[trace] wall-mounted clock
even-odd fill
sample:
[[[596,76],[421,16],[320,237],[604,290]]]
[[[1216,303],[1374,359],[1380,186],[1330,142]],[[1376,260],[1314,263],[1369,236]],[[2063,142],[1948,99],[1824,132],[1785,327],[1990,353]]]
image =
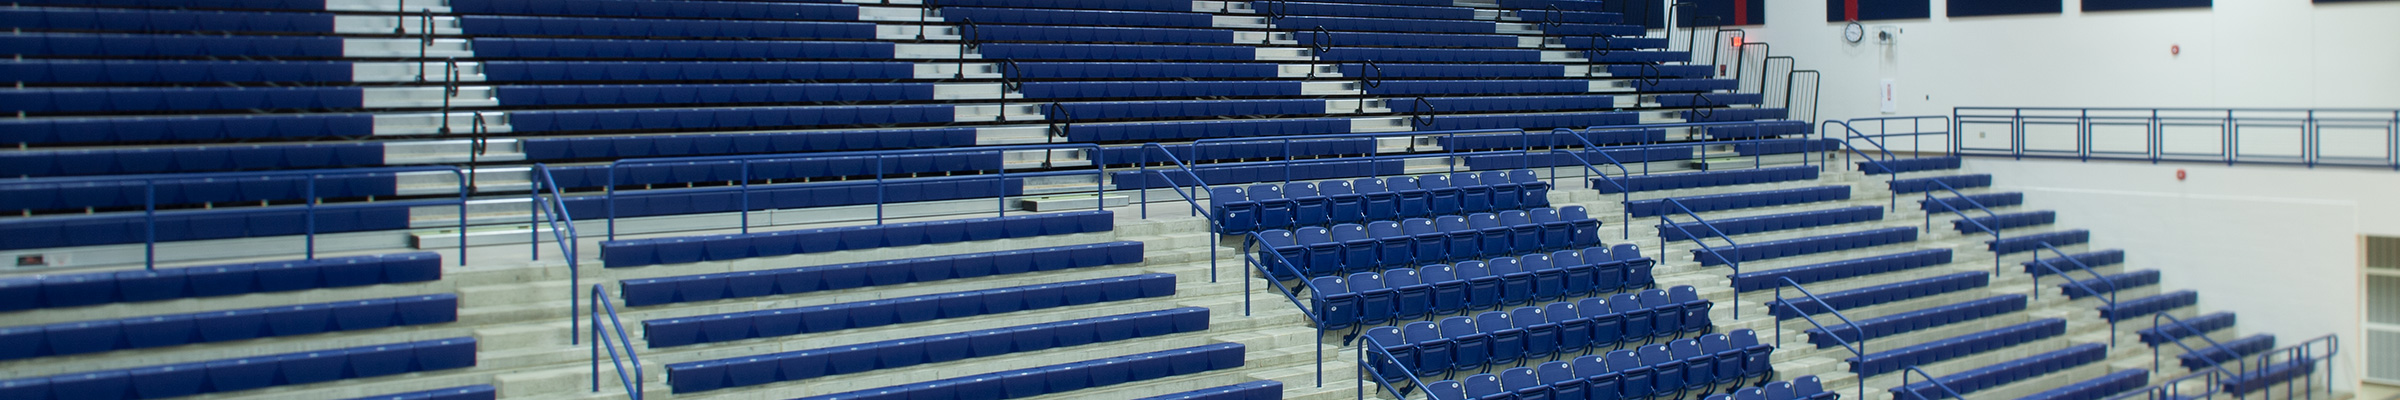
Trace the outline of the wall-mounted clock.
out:
[[[1865,30],[1859,22],[1853,21],[1847,24],[1844,29],[1843,37],[1847,42],[1855,44],[1861,42],[1865,36]]]

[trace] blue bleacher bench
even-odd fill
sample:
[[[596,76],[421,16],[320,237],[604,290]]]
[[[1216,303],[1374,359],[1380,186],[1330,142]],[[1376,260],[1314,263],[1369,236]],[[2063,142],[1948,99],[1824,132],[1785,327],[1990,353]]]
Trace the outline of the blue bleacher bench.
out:
[[[1691,249],[1693,256],[1704,266],[1722,265],[1731,262],[1751,261],[1888,245],[1916,241],[1918,233],[1915,227],[1898,227],[1769,241],[1746,243],[1735,246],[1724,246],[1711,249]]]
[[[0,311],[77,307],[120,302],[140,302],[259,293],[432,281],[441,278],[441,258],[437,253],[419,252],[380,255],[328,258],[309,261],[285,261],[139,270],[0,278]]]
[[[609,241],[601,243],[604,263],[610,268],[664,264],[671,264],[863,249],[1109,231],[1114,228],[1114,213],[1107,211],[1077,211],[1011,216],[824,228],[746,234]]]
[[[1952,262],[1953,254],[1951,249],[1925,249],[1863,258],[1835,261],[1770,270],[1745,272],[1733,276],[1738,291],[1768,290],[1783,285],[1781,278],[1790,278],[1801,284],[1836,280],[1946,264]]]
[[[2101,361],[2107,358],[2106,346],[2094,343],[2077,344],[2063,349],[2008,361],[1936,378],[1941,383],[1964,394],[2030,379],[2053,372]],[[1946,396],[1945,391],[1931,382],[1918,382],[1908,386],[1891,388],[1891,392],[1908,394],[1923,399],[1930,399]]]
[[[497,398],[496,388],[487,384],[400,393],[353,398],[348,400],[492,400]]]
[[[968,292],[945,293],[802,307],[645,320],[641,324],[650,349],[768,337],[775,337],[912,323],[939,319],[962,318],[982,315],[1171,296],[1175,293],[1175,276],[1171,274],[1138,275],[990,289]]]
[[[241,309],[0,328],[0,360],[8,360],[242,340],[451,322],[457,319],[457,297],[453,294],[430,295]]]
[[[1221,343],[1202,346],[951,378],[905,385],[807,397],[802,400],[934,398],[952,398],[966,396],[994,399],[1024,398],[1168,377],[1242,367],[1244,345],[1237,343]]]
[[[279,386],[296,385],[471,367],[477,364],[477,340],[471,337],[454,338],[294,353],[277,354],[14,379],[0,382],[0,398],[19,399],[93,399],[162,398],[214,393],[229,393]]]
[[[832,265],[624,280],[620,282],[623,301],[630,307],[686,302],[796,294],[832,290],[1046,271],[1139,263],[1143,258],[1143,243],[1127,241],[888,260]]]
[[[2023,294],[2008,294],[1953,304],[1899,313],[1856,321],[1856,325],[1842,324],[1824,328],[1812,328],[1803,332],[1809,336],[1809,341],[1821,349],[1840,345],[1844,341],[1855,343],[1863,340],[1915,331],[1980,319],[1985,317],[2025,310],[2028,304],[2027,296]]]
[[[1679,197],[1673,198],[1691,212],[1698,213],[1746,208],[1767,207],[1838,200],[1846,200],[1851,197],[1850,186],[1821,186],[1817,187]],[[1633,217],[1653,217],[1670,213],[1683,213],[1684,209],[1677,208],[1661,199],[1633,200],[1626,204]]]
[[[1207,330],[1209,312],[1208,308],[1187,307],[1174,309],[1060,321],[891,340],[718,359],[667,364],[667,378],[676,393],[692,393],[728,388],[758,385],[913,366],[1111,342]]]

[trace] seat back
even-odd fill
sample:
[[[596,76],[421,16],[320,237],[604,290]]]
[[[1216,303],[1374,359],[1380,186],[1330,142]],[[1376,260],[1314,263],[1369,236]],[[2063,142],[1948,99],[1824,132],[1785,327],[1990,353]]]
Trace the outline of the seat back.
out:
[[[1616,260],[1633,260],[1642,258],[1640,250],[1637,245],[1629,243],[1614,245],[1609,252],[1614,255]]]
[[[1212,207],[1224,207],[1230,203],[1249,201],[1247,193],[1243,188],[1235,186],[1218,186],[1210,188],[1210,200]]]
[[[1479,398],[1501,394],[1506,390],[1497,377],[1491,374],[1478,374],[1466,378],[1462,383],[1465,388],[1465,394],[1470,397]]]
[[[1578,310],[1576,304],[1567,302],[1554,302],[1543,306],[1543,315],[1552,319],[1551,322],[1564,322],[1571,320],[1584,318],[1580,310]]]
[[[1525,272],[1526,271],[1516,258],[1502,257],[1491,259],[1483,264],[1494,275],[1506,275]]]
[[[1374,340],[1374,342],[1382,346],[1393,347],[1409,344],[1412,342],[1406,341],[1399,327],[1384,326],[1370,329],[1365,332],[1365,336]]]
[[[1523,271],[1534,272],[1553,269],[1553,263],[1549,255],[1536,253],[1521,256],[1515,259]]]
[[[1345,181],[1333,180],[1319,183],[1315,189],[1315,194],[1323,196],[1331,196],[1352,195],[1356,194],[1351,182]]]
[[[1523,367],[1518,367],[1505,370],[1498,376],[1504,388],[1511,390],[1519,390],[1543,386],[1543,382],[1533,368]]]
[[[1572,364],[1575,374],[1582,377],[1595,377],[1616,371],[1611,368],[1604,355],[1587,355],[1573,359]]]
[[[1536,372],[1540,381],[1549,384],[1555,384],[1581,378],[1573,369],[1570,363],[1566,361],[1552,361],[1541,364],[1536,367]]]
[[[1455,233],[1463,231],[1474,231],[1473,226],[1468,223],[1466,219],[1460,216],[1452,215],[1438,216],[1434,221],[1436,226],[1442,231]]]
[[[1457,276],[1455,268],[1449,265],[1441,264],[1434,264],[1420,267],[1417,269],[1421,276],[1423,281],[1439,284],[1441,283],[1461,280],[1465,279]]]
[[[1480,229],[1487,228],[1503,228],[1507,226],[1501,223],[1495,214],[1487,213],[1475,213],[1467,216],[1466,221],[1469,226]]]
[[[1442,400],[1467,400],[1460,382],[1451,380],[1432,382],[1428,384],[1427,392],[1433,399]]]
[[[1405,339],[1411,343],[1422,343],[1441,340],[1445,337],[1440,332],[1435,323],[1431,321],[1419,321],[1406,324],[1402,329],[1402,333]]]
[[[1796,397],[1790,382],[1774,382],[1767,385],[1762,389],[1766,400],[1792,400]]]
[[[1571,206],[1557,208],[1558,216],[1561,220],[1572,221],[1578,221],[1590,218],[1587,214],[1587,212],[1583,206]]]
[[[1316,295],[1321,299],[1351,292],[1347,280],[1341,277],[1329,277],[1317,277],[1310,281],[1311,287],[1321,291]]]
[[[1364,294],[1372,290],[1384,289],[1386,286],[1382,279],[1382,275],[1372,272],[1361,272],[1350,275],[1345,279],[1349,292]]]
[[[1733,349],[1726,335],[1721,333],[1711,333],[1700,337],[1695,341],[1700,350],[1711,354],[1728,351]]]
[[[1405,237],[1408,233],[1402,230],[1400,222],[1390,221],[1375,221],[1366,225],[1367,233],[1373,237],[1381,239],[1382,238]]]
[[[1265,202],[1269,200],[1274,200],[1286,198],[1277,184],[1258,184],[1250,186],[1247,190],[1249,197],[1252,201]]]
[[[1536,325],[1547,324],[1551,323],[1550,319],[1545,315],[1545,311],[1542,308],[1533,306],[1525,306],[1514,309],[1509,312],[1510,320],[1515,323],[1518,328],[1524,328]]]
[[[1326,243],[1334,241],[1328,230],[1322,227],[1303,227],[1294,231],[1296,237],[1297,243],[1304,244]]]
[[[1765,400],[1766,398],[1760,388],[1746,388],[1738,390],[1734,394],[1734,400]]]
[[[1351,190],[1358,194],[1365,195],[1391,191],[1385,185],[1383,180],[1375,178],[1358,178],[1346,184]]]
[[[1443,337],[1453,338],[1464,337],[1481,333],[1471,318],[1460,316],[1457,317],[1449,317],[1442,320],[1439,325],[1440,331]]]
[[[1423,284],[1416,270],[1411,268],[1397,268],[1384,271],[1382,277],[1384,286],[1393,289],[1399,289],[1411,286]]]
[[[1582,317],[1588,319],[1594,319],[1615,313],[1610,302],[1606,299],[1595,297],[1579,300],[1576,305],[1581,312]]]
[[[1298,198],[1318,196],[1318,191],[1315,185],[1307,182],[1291,182],[1283,185],[1282,190],[1285,197],[1297,199]]]
[[[1330,229],[1331,237],[1336,240],[1342,241],[1365,240],[1371,240],[1372,238],[1364,227],[1358,224],[1339,224]]]
[[[1494,275],[1482,261],[1465,261],[1454,265],[1452,269],[1457,279],[1466,280]]]
[[[1547,258],[1547,261],[1554,266],[1576,266],[1583,265],[1584,262],[1578,252],[1571,250],[1563,250],[1551,253]]]
[[[1439,227],[1431,220],[1423,218],[1410,218],[1402,221],[1400,224],[1404,231],[1412,235],[1440,233],[1445,231]]]
[[[1300,243],[1294,236],[1291,231],[1276,229],[1257,232],[1260,239],[1266,247],[1271,248],[1290,247]]]
[[[1516,226],[1533,225],[1537,224],[1526,211],[1520,211],[1512,210],[1510,211],[1503,211],[1497,214],[1499,223],[1510,226]]]

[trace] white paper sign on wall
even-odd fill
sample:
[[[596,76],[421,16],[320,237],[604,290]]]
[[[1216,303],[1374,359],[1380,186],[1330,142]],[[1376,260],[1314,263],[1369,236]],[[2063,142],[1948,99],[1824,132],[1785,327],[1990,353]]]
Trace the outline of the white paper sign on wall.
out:
[[[1881,103],[1880,112],[1887,114],[1892,114],[1897,112],[1897,108],[1895,82],[1893,79],[1883,79],[1880,81]]]

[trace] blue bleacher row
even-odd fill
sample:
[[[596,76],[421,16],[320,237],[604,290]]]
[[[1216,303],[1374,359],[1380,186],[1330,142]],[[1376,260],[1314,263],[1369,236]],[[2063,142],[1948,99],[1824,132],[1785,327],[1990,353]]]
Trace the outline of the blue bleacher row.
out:
[[[2078,269],[2076,263],[2080,262],[2084,265],[2096,268],[2124,263],[2125,257],[2123,250],[2111,249],[2068,255],[2073,261],[2062,260],[2054,256],[2048,254],[2036,261],[2028,261],[2021,263],[2026,273],[2037,276],[2052,275],[2053,271],[2064,272]],[[2042,264],[2048,264],[2046,268]]]
[[[1859,170],[1869,175],[1881,174],[1915,172],[1921,171],[1957,169],[1961,167],[1961,157],[1925,157],[1856,162]]]
[[[638,81],[752,81],[913,79],[916,75],[913,62],[875,61],[530,61],[492,60],[479,62],[484,82]],[[0,73],[31,83],[201,83],[298,82],[351,83],[353,64],[347,61],[121,60],[16,60],[0,63]],[[1017,78],[1035,79],[1237,78],[1274,78],[1280,76],[1272,63],[1025,62],[1004,71]],[[1339,63],[1343,76],[1371,75],[1384,78],[1553,78],[1566,76],[1566,67],[1554,64],[1486,64],[1464,69],[1445,64],[1378,63],[1379,72],[1369,74],[1362,63]],[[1715,72],[1706,65],[1601,65],[1613,77],[1707,78]],[[1216,90],[1259,90],[1263,94],[1280,93],[1286,85],[1296,92],[1299,83],[1284,81],[1230,82],[1226,85],[1250,88]],[[1040,84],[1073,84],[1079,82],[1026,82],[1029,98]],[[642,1],[653,4],[691,4],[696,3]]]
[[[2036,233],[2005,237],[1994,241],[1987,242],[1987,248],[1997,254],[2010,254],[2045,250],[2044,244],[2054,247],[2066,246],[2086,243],[2090,241],[2090,234],[2089,230],[2075,229],[2070,230],[2040,233]]]
[[[1927,365],[1943,361],[1961,358],[1978,353],[2010,347],[2043,339],[2064,335],[2066,331],[2066,320],[2057,318],[2037,320],[1904,347],[1870,353],[1863,359],[1856,357],[1846,358],[1851,370],[1863,376],[1871,376],[1898,371],[1908,366]]]
[[[2022,400],[2097,400],[2147,386],[2149,381],[2149,369],[2129,369],[2111,373],[2097,378],[2083,381],[2023,397]]]
[[[121,302],[138,302],[371,285],[433,281],[441,278],[441,258],[437,253],[419,252],[379,255],[331,258],[308,261],[286,261],[106,272],[24,276],[0,278],[0,312],[50,308],[78,307]]]
[[[1509,256],[1600,245],[1597,219],[1533,218],[1520,211],[1505,211],[1506,218],[1488,213],[1477,213],[1466,216],[1446,215],[1432,219],[1416,218],[1400,221],[1377,221],[1368,225],[1342,224],[1331,228],[1307,227],[1294,231],[1272,230],[1262,231],[1258,257],[1265,270],[1281,279],[1292,279],[1301,276],[1325,276],[1393,267]]]
[[[1851,195],[1850,186],[1820,186],[1815,187],[1732,193],[1627,201],[1627,211],[1634,217],[1653,217],[1669,214],[1680,214],[1686,211],[1697,213],[1747,208],[1766,207],[1849,199]],[[1668,203],[1669,198],[1676,203]]]
[[[2215,331],[2232,328],[2236,322],[2235,314],[2228,312],[2217,312],[2179,320],[2180,324],[2163,323],[2159,326],[2140,330],[2137,334],[2143,343],[2155,347],[2170,341],[2175,341],[2194,336],[2203,336]]]
[[[1692,249],[1693,257],[1704,266],[1723,265],[1733,263],[1882,246],[1916,241],[1918,234],[1916,227],[1898,227],[1789,239],[1744,243],[1732,246]]]
[[[2307,376],[2312,376],[2316,366],[2316,360],[2302,358],[2256,367],[2252,370],[2218,382],[2221,392],[2239,396],[2266,389],[2274,385]]]
[[[822,228],[743,234],[606,241],[601,244],[603,262],[610,268],[709,261],[865,249],[1110,231],[1114,229],[1114,212],[1094,210],[993,217]]]
[[[1626,176],[1614,178],[1591,178],[1589,186],[1604,194],[1667,190],[1798,181],[1815,181],[1820,173],[1816,166],[1765,167],[1746,169],[1717,170],[1683,173]]]
[[[438,389],[382,395],[355,398],[347,400],[493,400],[497,398],[496,388],[490,385],[473,385],[468,386]]]
[[[1543,9],[1519,9],[1514,11],[1515,15],[1520,21],[1531,22],[1544,22],[1553,21],[1588,24],[1617,24],[1623,22],[1623,14],[1612,12],[1567,11],[1551,11]]]
[[[725,155],[755,153],[799,153],[810,152],[962,147],[971,146],[975,143],[975,128],[920,128],[853,131],[818,131],[683,135],[649,135],[566,138],[530,138],[520,140],[521,150],[530,161],[540,161]]]
[[[1764,100],[1762,94],[1670,94],[1654,96],[1655,101],[1662,107],[1694,107],[1717,106],[1744,104],[1760,104]]]
[[[964,178],[936,178],[878,183],[862,180],[749,188],[745,205],[741,188],[728,187],[654,190],[619,194],[612,211],[605,196],[568,197],[563,203],[573,215],[605,217],[631,217],[726,212],[749,210],[818,207],[1014,196],[1022,194],[1024,179]],[[304,206],[178,210],[157,213],[156,240],[162,242],[251,237],[290,236],[308,234],[311,210]],[[0,235],[19,239],[0,243],[0,249],[18,249],[144,243],[150,220],[138,213],[57,216],[0,220]],[[408,229],[413,208],[456,206],[456,201],[427,199],[319,205],[314,208],[315,234]]]
[[[777,337],[1021,311],[1169,296],[1175,293],[1175,276],[1171,274],[1138,275],[916,296],[791,308],[645,320],[641,325],[650,348],[663,348],[758,338]]]
[[[2201,347],[2197,351],[2187,352],[2177,356],[2182,367],[2192,370],[2198,370],[2212,366],[2225,364],[2275,348],[2276,338],[2270,334],[2260,334],[2224,342],[2219,346]]]
[[[1204,182],[1211,185],[1230,185],[1255,182],[1331,179],[1370,176],[1399,175],[1406,172],[1407,160],[1386,157],[1378,159],[1340,158],[1296,163],[1280,161],[1268,161],[1201,165],[1188,170],[1152,168],[1146,171],[1118,171],[1109,174],[1109,182],[1118,190],[1192,187]]]
[[[1103,160],[1110,165],[1138,164],[1163,166],[1172,162],[1168,157],[1188,163],[1208,161],[1290,157],[1305,157],[1371,154],[1377,152],[1373,138],[1338,138],[1334,139],[1297,139],[1288,141],[1270,141],[1266,140],[1231,142],[1177,144],[1162,144],[1158,147],[1138,146],[1104,147],[1100,152]]]
[[[1650,260],[1638,258],[1607,260],[1609,251],[1596,247],[1583,252],[1563,251],[1550,255],[1533,254],[1518,258],[1496,258],[1489,261],[1466,261],[1453,266],[1438,264],[1415,268],[1396,268],[1379,273],[1361,272],[1346,277],[1323,277],[1312,280],[1311,307],[1320,318],[1319,325],[1327,329],[1341,329],[1357,324],[1378,324],[1393,320],[1411,320],[1430,315],[1442,315],[1521,304],[1530,304],[1537,299],[1560,299],[1635,290],[1652,285]],[[1623,253],[1639,253],[1628,246]],[[1649,300],[1665,301],[1663,294]],[[1603,259],[1586,261],[1590,256]]]
[[[1653,289],[1639,294],[1620,294],[1605,300],[1597,298],[1481,313],[1473,317],[1459,316],[1433,321],[1417,321],[1400,327],[1386,326],[1369,329],[1365,334],[1397,360],[1380,361],[1378,375],[1397,379],[1402,367],[1420,377],[1488,370],[1492,367],[1519,364],[1523,361],[1539,362],[1556,355],[1581,354],[1648,344],[1660,339],[1700,333],[1711,326],[1706,312],[1712,304],[1697,297],[1687,285],[1669,291]],[[1722,333],[1701,336],[1711,341],[1725,338]],[[1618,351],[1650,353],[1652,347]],[[1663,354],[1669,347],[1650,344]],[[1677,342],[1698,343],[1693,338]],[[1733,337],[1747,332],[1736,330]]]
[[[1812,328],[1804,331],[1809,337],[1809,341],[1819,348],[1838,346],[1843,341],[1852,342],[1916,331],[2025,310],[2029,304],[2024,294],[2008,294],[1861,320],[1853,324],[1841,324],[1823,328]]]
[[[1262,380],[1233,385],[1216,387],[1143,398],[1138,400],[1279,400],[1283,398],[1283,385],[1278,381]]]
[[[1882,220],[1885,210],[1879,206],[1860,206],[1832,209],[1802,211],[1790,213],[1728,218],[1723,218],[1705,222],[1700,221],[1678,222],[1662,226],[1659,230],[1664,240],[1673,241],[1690,240],[1736,235],[1846,224]]]
[[[1733,144],[1736,152],[1743,155],[1764,155],[1832,151],[1839,146],[1836,139],[1774,139]],[[1805,135],[1813,132],[1813,127],[1802,121],[1759,121],[1751,126],[1767,126],[1771,125],[1784,126],[1780,128],[1761,128],[1770,131],[1780,129],[1798,129],[1791,132],[1777,132],[1776,134],[1794,134]]]
[[[1412,19],[1471,20],[1476,18],[1476,9],[1470,7],[1403,5],[1326,3],[1314,2],[1252,1],[1252,9],[1269,10],[1280,15],[1309,15]]]
[[[2192,306],[2197,303],[2197,293],[2189,290],[2181,290],[2137,299],[2120,301],[2113,305],[2101,305],[2097,307],[2102,317],[2110,321],[2119,321],[2130,320],[2173,309]]]
[[[1728,109],[1710,109],[1681,111],[1682,118],[1688,122],[1716,122],[1782,119],[1788,118],[1788,110],[1777,108],[1732,108]],[[1699,80],[1706,83],[1686,83],[1679,85],[1677,80],[1668,80],[1655,85],[1647,85],[1647,81],[1637,81],[1636,88],[1648,91],[1694,91],[1733,90],[1733,87],[1727,87],[1715,80]]]
[[[237,392],[262,388],[473,367],[477,362],[477,340],[471,337],[455,338],[237,358],[14,379],[0,382],[0,398],[32,400],[105,400],[169,398],[201,394]]]
[[[1385,99],[1389,108],[1396,112],[1413,114],[1422,111],[1431,112],[1436,111],[1448,113],[1467,112],[1534,111],[1603,110],[1616,108],[1615,98],[1607,95],[1565,95],[1561,96],[1518,96],[1425,98],[1422,103],[1405,98],[1395,98]]]
[[[1002,355],[1207,330],[1209,309],[1189,307],[1166,310],[1070,320],[919,337],[720,359],[667,364],[667,377],[675,393],[688,393],[806,379]]]
[[[2107,347],[2101,344],[2086,343],[2075,345],[2059,350],[2034,355],[1935,378],[1931,381],[1920,381],[1906,386],[1889,389],[1897,396],[1905,395],[1920,399],[1933,399],[1946,396],[1943,385],[1963,395],[1986,389],[2035,378],[2053,372],[2073,368],[2107,359]]]
[[[1694,158],[1691,147],[1651,147],[1645,148],[1618,150],[1585,150],[1579,151],[1557,150],[1535,153],[1466,155],[1464,165],[1471,169],[1481,170],[1555,167],[1572,169],[1581,167],[1584,174],[1604,174],[1608,171],[1616,170],[1616,163],[1634,163],[1685,160]]]
[[[1531,170],[1509,170],[1358,179],[1350,181],[1298,182],[1252,185],[1247,188],[1229,185],[1210,188],[1210,212],[1221,232],[1232,234],[1261,230],[1438,216],[1466,213],[1545,208],[1548,204],[1549,183],[1541,181]],[[1577,205],[1572,212],[1580,214],[1581,208]]]
[[[826,38],[875,39],[874,24],[857,22],[816,22],[636,19],[616,18],[580,18],[462,15],[455,18],[462,34],[473,36],[570,36]],[[0,11],[0,27],[34,31],[51,30],[75,31],[153,32],[303,33],[337,34],[334,13],[278,13],[168,10],[106,10],[67,8],[33,8]]]
[[[1618,350],[1602,355],[1586,355],[1567,361],[1546,362],[1534,367],[1509,368],[1497,374],[1477,374],[1460,381],[1446,380],[1427,384],[1432,399],[1499,400],[1534,398],[1610,400],[1673,397],[1723,384],[1730,388],[1744,379],[1766,375],[1773,346],[1757,344],[1746,328],[1730,335],[1718,334],[1643,346],[1638,350]]]
[[[1621,129],[1613,130],[1569,132],[1539,132],[1517,133],[1513,132],[1484,134],[1467,133],[1444,135],[1435,139],[1445,149],[1461,151],[1555,147],[1576,147],[1588,142],[1595,145],[1612,145],[1657,143],[1666,141],[1665,130],[1657,129]],[[1581,136],[1583,140],[1577,140],[1574,136]],[[1594,163],[1602,162],[1595,158]]]
[[[1749,291],[1773,289],[1783,285],[1782,278],[1789,278],[1800,284],[1837,280],[1947,264],[1953,260],[1953,251],[1949,249],[1924,249],[1877,256],[1828,262],[1768,270],[1744,272],[1732,276],[1737,291]]]
[[[1143,242],[1123,241],[1103,243],[1035,248],[804,267],[622,280],[620,293],[626,305],[632,307],[688,302],[798,294],[833,290],[1047,271],[1140,263],[1143,259]]]
[[[2051,224],[2056,222],[2056,212],[2047,210],[1991,215],[1968,218],[1964,220],[1956,220],[1952,222],[1953,228],[1962,233],[1969,234],[1985,233],[1985,228],[2000,230]]]
[[[1992,183],[1992,176],[1988,174],[1972,174],[1968,175],[1960,175],[1903,179],[1889,181],[1888,186],[1894,193],[1899,194],[1940,191],[1947,192],[1944,188],[1960,189],[1982,187],[1989,187]]]
[[[296,201],[309,198],[351,198],[396,195],[396,176],[389,172],[324,176],[266,176],[238,178],[161,179],[150,185],[136,177],[55,182],[0,183],[0,209],[17,210],[56,210],[65,209],[142,207],[153,202],[159,206],[190,205],[217,203],[251,203]]]
[[[2104,276],[2092,277],[2088,275],[2079,282],[2068,282],[2054,285],[2071,299],[2107,294],[2134,288],[2160,284],[2161,274],[2156,270],[2138,270]]]
[[[548,167],[550,182],[562,188],[608,187],[613,180],[616,186],[641,186],[712,182],[733,182],[775,180],[801,180],[813,178],[970,173],[1003,169],[1003,156],[998,152],[978,152],[884,156],[851,156],[753,160],[749,161],[705,161],[621,164],[613,169],[608,165]]]
[[[1813,126],[1803,121],[1782,121],[1779,116],[1774,119],[1760,119],[1753,121],[1734,121],[1738,122],[1758,122],[1754,124],[1731,126],[1713,126],[1703,129],[1707,138],[1719,140],[1768,139],[1789,135],[1805,136],[1813,131]],[[1794,139],[1790,141],[1774,142],[1767,147],[1759,148],[1748,147],[1753,145],[1737,145],[1736,149],[1745,155],[1756,154],[1771,154],[1829,150],[1834,146],[1821,141],[1813,143],[1804,142]],[[1690,122],[1711,122],[1694,120]]]
[[[1952,209],[1963,210],[1972,209],[1979,204],[1985,207],[2000,207],[2022,205],[2024,197],[2022,193],[2014,192],[1973,194],[1962,197],[1938,196],[1931,200],[1919,200],[1920,209],[1929,212],[1945,212]]]
[[[0,328],[0,360],[10,360],[253,339],[451,322],[457,319],[457,296],[452,294],[431,295],[242,309]]]
[[[1237,343],[1221,343],[1187,348],[943,379],[906,385],[808,397],[801,400],[899,400],[933,398],[966,398],[1005,399],[1024,398],[1210,371],[1238,368],[1244,365],[1244,345]]]
[[[259,145],[125,149],[51,150],[18,151],[0,155],[0,176],[30,177],[172,173],[238,170],[276,170],[374,166],[385,165],[384,148],[381,143],[334,143],[295,145]],[[47,125],[46,129],[57,129],[55,133],[105,138],[109,141],[147,141],[164,139],[169,130],[177,132],[211,131],[218,133],[244,132],[244,139],[266,138],[246,135],[294,129],[313,132],[328,129],[327,125],[285,124],[267,120],[166,117],[125,118],[117,123],[81,122],[60,122]],[[8,137],[0,141],[42,143],[65,137],[48,134],[38,136],[16,136],[31,132],[19,131],[0,135]],[[358,129],[369,129],[370,120],[360,119]],[[331,125],[350,124],[346,121]]]
[[[1823,314],[1843,309],[1854,309],[1961,291],[1989,286],[1990,274],[1979,271],[1969,271],[1942,275],[1914,280],[1877,285],[1820,294],[1814,297],[1797,297],[1777,299],[1767,303],[1771,313],[1781,319],[1797,318],[1803,315]]]

